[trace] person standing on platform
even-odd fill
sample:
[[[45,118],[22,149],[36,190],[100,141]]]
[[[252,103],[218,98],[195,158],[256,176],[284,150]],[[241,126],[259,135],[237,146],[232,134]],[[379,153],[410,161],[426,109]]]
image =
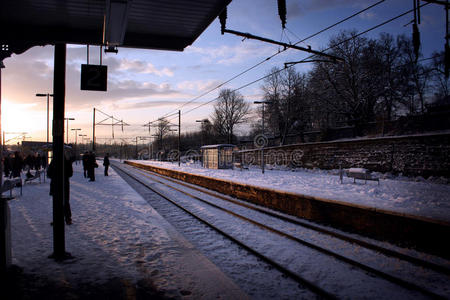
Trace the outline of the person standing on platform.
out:
[[[104,168],[104,176],[108,176],[108,169],[110,164],[109,157],[109,153],[106,153],[106,154],[104,158],[103,164]]]
[[[15,178],[16,177],[20,177],[23,167],[23,160],[19,152],[17,150],[14,154],[14,158],[12,160],[12,172],[11,177]]]
[[[45,152],[42,157],[42,161],[41,164],[44,170],[47,168],[48,160],[48,152]]]
[[[5,158],[4,156],[4,171],[5,177],[9,177],[11,173],[12,169],[12,160],[11,155],[9,152]]]
[[[35,170],[40,170],[41,168],[42,162],[42,158],[40,154],[38,153],[36,157],[35,158]]]
[[[73,173],[72,160],[68,151],[65,151],[64,154],[64,215],[65,221],[67,225],[72,225],[72,216],[70,204],[70,183],[69,178],[72,177]],[[51,180],[50,183],[50,195],[54,196],[53,195],[55,191],[55,180],[54,182],[55,170],[54,161],[52,160],[48,166],[47,175]]]
[[[89,154],[87,150],[83,155],[82,159],[82,163],[84,172],[84,178],[87,178],[88,162],[88,160]]]
[[[95,153],[91,152],[90,152],[88,156],[87,163],[87,167],[88,177],[90,178],[89,181],[95,181],[95,168],[99,167],[96,161]]]

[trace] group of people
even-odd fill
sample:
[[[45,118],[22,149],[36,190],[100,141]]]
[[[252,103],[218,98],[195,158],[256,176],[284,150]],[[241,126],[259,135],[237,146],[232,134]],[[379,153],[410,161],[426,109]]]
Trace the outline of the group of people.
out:
[[[4,173],[6,177],[20,177],[23,170],[39,170],[47,167],[47,157],[38,153],[30,153],[24,160],[22,155],[19,151],[15,151],[13,154],[9,153],[4,156],[3,165]],[[73,169],[72,164],[75,160],[75,156],[73,155],[66,149],[64,153],[64,205],[64,215],[66,224],[68,225],[72,224],[72,216],[69,199],[70,193],[70,184],[69,179],[73,174]],[[91,151],[87,151],[82,155],[82,160],[85,178],[89,178],[89,181],[95,181],[95,170],[98,166],[95,154]],[[47,171],[47,176],[51,179],[50,184],[50,195],[54,195],[56,188],[54,179],[56,175],[55,168],[53,161],[49,165]],[[108,171],[110,163],[108,154],[107,152],[103,159],[104,175],[108,177]]]
[[[95,153],[91,151],[87,151],[83,154],[82,159],[82,161],[84,173],[84,177],[89,179],[89,181],[95,181],[95,168],[98,168],[98,163],[97,165]]]
[[[16,177],[20,177],[22,171],[25,170],[39,170],[42,168],[46,168],[47,164],[47,160],[46,156],[39,153],[32,153],[26,156],[24,160],[22,155],[18,150],[13,153],[15,154],[9,153],[4,156],[3,163],[3,169],[5,177],[15,178]]]
[[[89,181],[95,181],[95,168],[98,168],[98,163],[97,165],[95,153],[91,151],[87,151],[83,154],[82,159],[84,173],[84,177],[89,179]],[[108,177],[108,171],[110,163],[109,160],[109,153],[105,153],[107,154],[104,157],[103,163],[104,169],[104,175]]]

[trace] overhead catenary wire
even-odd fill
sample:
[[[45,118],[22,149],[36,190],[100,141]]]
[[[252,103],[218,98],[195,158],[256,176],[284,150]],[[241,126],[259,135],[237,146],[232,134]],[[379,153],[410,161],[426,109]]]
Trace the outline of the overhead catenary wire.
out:
[[[249,68],[245,70],[234,76],[225,82],[213,88],[189,101],[180,106],[180,108],[185,106],[213,91],[229,82],[238,77],[255,68],[279,54],[286,50],[283,50],[278,52]],[[339,45],[357,37],[367,33],[380,27],[385,25],[410,13],[414,10],[412,9],[401,14],[387,20],[355,35],[346,40],[334,45],[322,51],[329,50]],[[375,6],[385,2],[385,0],[382,0],[344,19],[329,26],[314,34],[307,37],[302,40],[297,42],[296,44],[303,42],[308,39],[313,37],[335,26],[344,22],[349,19],[354,17],[363,12]],[[256,83],[270,76],[282,71],[285,69],[281,69],[276,72],[271,73],[250,82],[238,88],[234,89],[234,91],[237,91]],[[193,108],[182,113],[183,116],[199,108],[214,102],[218,100],[218,97],[203,103]],[[157,119],[157,120],[166,119],[170,117],[179,114],[177,113],[168,113]],[[315,56],[311,55],[299,62],[305,61]],[[427,5],[430,3],[426,3],[419,6],[422,7]],[[418,61],[422,61],[432,59],[432,57]],[[288,68],[293,67],[292,66],[286,67]],[[169,119],[169,121],[173,119]]]
[[[187,105],[221,87],[232,81],[237,78],[254,69],[276,56],[288,50],[289,49],[282,49],[270,56],[250,67],[241,72],[222,83],[212,88],[198,96],[197,96],[183,104],[178,108],[174,110],[170,111],[162,117],[166,117],[174,111],[178,111]],[[293,45],[297,45],[326,31],[353,18],[364,12],[373,8],[377,6],[386,1],[387,0],[381,0],[349,16],[321,30],[293,44]],[[225,14],[225,19],[226,17],[226,11]]]
[[[349,41],[369,32],[385,25],[410,13],[414,11],[414,8],[403,13],[374,26],[357,34],[332,46],[325,49],[322,51],[327,51],[331,49]],[[237,91],[256,83],[280,72],[288,68],[290,68],[295,65],[293,64],[290,65],[271,73],[252,81],[235,89],[232,91]],[[219,96],[209,101],[203,103],[183,113],[185,115],[199,108],[214,102],[218,100]],[[299,63],[305,61],[314,57],[316,55],[311,55],[298,62]],[[419,6],[424,7],[430,3],[425,3]],[[426,59],[431,59],[430,57]]]

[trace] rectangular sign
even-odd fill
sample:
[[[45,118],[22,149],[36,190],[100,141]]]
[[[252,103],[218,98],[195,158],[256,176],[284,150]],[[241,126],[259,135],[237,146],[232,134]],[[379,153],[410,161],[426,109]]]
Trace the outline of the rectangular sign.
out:
[[[99,65],[81,64],[81,90],[103,91],[107,91],[107,66]]]

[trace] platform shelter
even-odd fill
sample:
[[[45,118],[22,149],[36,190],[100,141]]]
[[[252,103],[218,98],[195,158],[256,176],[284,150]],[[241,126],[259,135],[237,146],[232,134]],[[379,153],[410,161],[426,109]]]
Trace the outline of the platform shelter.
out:
[[[202,155],[202,163],[203,167],[207,168],[216,169],[229,169],[233,167],[233,149],[237,146],[230,144],[218,144],[216,145],[208,145],[201,147]]]

